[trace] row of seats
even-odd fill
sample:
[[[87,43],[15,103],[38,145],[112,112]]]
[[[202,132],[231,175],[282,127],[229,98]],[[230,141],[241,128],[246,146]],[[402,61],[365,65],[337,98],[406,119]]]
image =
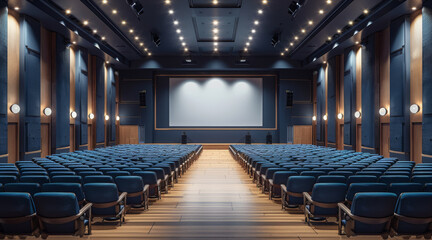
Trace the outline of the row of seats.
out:
[[[0,238],[29,235],[46,238],[50,235],[67,234],[82,236],[86,233],[91,235],[91,223],[95,217],[110,221],[124,222],[126,212],[131,208],[149,209],[149,198],[161,199],[161,188],[168,192],[168,187],[173,187],[175,182],[187,169],[202,151],[202,146],[187,145],[183,146],[169,145],[120,145],[91,151],[79,151],[70,153],[50,155],[45,158],[35,158],[30,161],[21,161],[14,164],[0,163]]]
[[[414,162],[400,161],[394,158],[384,158],[376,154],[358,153],[351,151],[339,151],[334,149],[309,145],[256,145],[252,146],[238,145],[231,145],[230,151],[234,157],[261,189],[263,193],[268,193],[270,198],[281,198],[282,209],[299,208],[305,213],[305,222],[326,220],[330,217],[337,217],[339,233],[349,236],[360,235],[380,235],[384,238],[391,236],[409,236],[414,235],[430,238],[432,222],[432,205],[430,201],[432,194],[432,164],[415,164]],[[373,198],[382,199],[375,204]],[[428,200],[420,201],[421,196]],[[414,203],[415,207],[409,205]],[[408,224],[412,229],[407,228]]]

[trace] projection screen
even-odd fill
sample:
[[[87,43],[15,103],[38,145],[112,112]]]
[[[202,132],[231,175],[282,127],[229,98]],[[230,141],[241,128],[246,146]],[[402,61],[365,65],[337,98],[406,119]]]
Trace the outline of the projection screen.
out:
[[[169,78],[169,126],[172,127],[263,127],[263,78],[229,78],[213,77],[211,78]]]

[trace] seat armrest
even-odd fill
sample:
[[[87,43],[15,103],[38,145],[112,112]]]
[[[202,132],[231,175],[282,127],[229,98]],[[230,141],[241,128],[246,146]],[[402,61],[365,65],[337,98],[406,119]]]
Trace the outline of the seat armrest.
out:
[[[157,185],[160,185],[161,181],[161,179],[158,179],[157,181]]]
[[[286,188],[285,184],[281,184],[280,186],[281,186],[282,191],[286,193],[287,192],[287,188]]]
[[[80,209],[79,214],[78,212],[77,216],[81,216],[85,213],[90,210],[93,204],[91,203],[87,203],[84,207]]]
[[[147,183],[144,187],[143,191],[146,192],[149,190],[149,186]]]
[[[338,205],[339,209],[345,213],[351,218],[354,216],[351,212],[351,210],[343,203],[338,203]]]
[[[126,200],[127,192],[122,192],[117,201],[117,203],[121,203],[121,202]]]
[[[311,197],[309,193],[307,192],[303,192],[303,195],[305,199],[306,200],[311,203],[313,204],[314,202]]]

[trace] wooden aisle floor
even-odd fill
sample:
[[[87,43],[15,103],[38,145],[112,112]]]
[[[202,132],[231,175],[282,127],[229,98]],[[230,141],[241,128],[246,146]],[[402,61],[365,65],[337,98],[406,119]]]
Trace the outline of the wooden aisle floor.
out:
[[[174,187],[158,201],[152,204],[149,210],[144,212],[130,213],[126,215],[126,222],[121,226],[111,223],[93,224],[93,235],[84,237],[83,239],[201,239],[323,239],[348,239],[337,235],[337,228],[335,224],[330,225],[318,224],[311,227],[304,223],[304,215],[300,213],[291,213],[282,210],[278,202],[269,200],[267,195],[262,194],[241,167],[231,156],[228,150],[204,150],[200,157]],[[376,237],[355,237],[351,239],[381,239]],[[50,237],[47,239],[69,239],[72,237]]]

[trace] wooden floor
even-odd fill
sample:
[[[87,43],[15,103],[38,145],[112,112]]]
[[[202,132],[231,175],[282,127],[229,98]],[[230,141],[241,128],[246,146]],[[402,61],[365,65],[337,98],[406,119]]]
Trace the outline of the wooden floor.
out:
[[[84,237],[86,239],[188,239],[290,239],[346,239],[337,235],[337,226],[333,224],[318,224],[311,227],[305,224],[303,214],[283,211],[279,203],[269,200],[267,195],[262,194],[244,171],[232,157],[227,150],[204,150],[201,156],[168,194],[163,195],[162,199],[152,204],[149,210],[144,212],[130,213],[126,215],[126,221],[122,227],[111,223],[94,224],[93,235]],[[355,237],[351,239],[381,239],[374,237]],[[70,237],[50,237],[47,239],[70,239]]]

